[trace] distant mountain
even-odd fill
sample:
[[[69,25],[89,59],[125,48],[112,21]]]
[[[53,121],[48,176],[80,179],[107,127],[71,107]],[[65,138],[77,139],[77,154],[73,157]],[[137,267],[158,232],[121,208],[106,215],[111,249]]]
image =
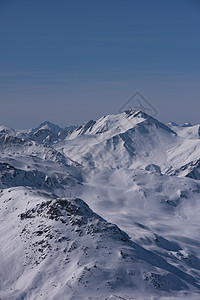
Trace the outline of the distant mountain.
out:
[[[73,126],[67,127],[64,129],[50,122],[46,121],[42,123],[36,128],[31,129],[27,131],[26,132],[30,139],[37,141],[38,143],[51,144],[55,142],[57,142],[65,138],[75,129],[76,129],[76,126]]]
[[[166,125],[141,111],[128,110],[119,114],[104,116],[97,120],[90,120],[82,125],[63,128],[46,121],[35,128],[28,130],[15,130],[0,125],[0,218],[1,222],[0,241],[0,299],[6,300],[15,299],[41,299],[46,300],[65,299],[70,300],[89,299],[93,300],[142,299],[200,299],[200,255],[199,251],[200,207],[200,125],[181,125],[171,122]]]
[[[192,127],[192,124],[187,122],[183,124],[182,123],[181,127]]]

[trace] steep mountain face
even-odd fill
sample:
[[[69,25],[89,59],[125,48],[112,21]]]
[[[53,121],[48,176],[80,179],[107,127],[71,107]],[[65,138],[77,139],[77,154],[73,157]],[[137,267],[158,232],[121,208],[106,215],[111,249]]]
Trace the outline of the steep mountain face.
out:
[[[38,128],[21,131],[0,126],[0,217],[1,223],[0,246],[0,299],[127,299],[161,299],[165,297],[180,299],[200,299],[200,256],[199,252],[200,206],[200,150],[199,125],[193,126],[189,124],[181,125],[171,122],[166,125],[140,111],[129,110],[120,114],[105,116],[96,121],[90,121],[78,127],[61,128],[49,122],[44,122]]]
[[[183,166],[179,169],[175,170],[176,171],[171,174],[178,176],[183,176],[191,178],[198,180],[200,180],[200,159],[197,160],[189,163]]]

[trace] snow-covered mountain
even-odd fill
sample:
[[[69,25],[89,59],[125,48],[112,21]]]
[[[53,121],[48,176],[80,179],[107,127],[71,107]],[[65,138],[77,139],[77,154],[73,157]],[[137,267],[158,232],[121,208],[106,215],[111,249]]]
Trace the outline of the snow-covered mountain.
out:
[[[55,147],[60,150],[72,159],[85,166],[92,166],[102,168],[106,167],[113,168],[121,167],[134,169],[136,168],[147,169],[149,164],[158,165],[163,173],[172,173],[190,163],[195,163],[199,158],[199,148],[200,144],[199,133],[199,126],[184,127],[180,126],[168,126],[140,111],[136,112],[130,110],[117,115],[110,115],[101,118],[95,122],[91,121],[73,131],[65,140],[58,143]]]
[[[40,143],[47,144],[51,144],[55,142],[57,142],[68,136],[75,128],[76,130],[76,126],[73,126],[67,127],[64,129],[63,129],[56,125],[50,122],[46,121],[45,121],[36,128],[31,129],[27,131],[25,131],[29,137],[30,138]]]
[[[133,299],[200,299],[200,254],[199,250],[200,210],[200,126],[187,123],[182,125],[171,122],[165,125],[141,111],[128,110],[120,114],[104,116],[98,120],[87,122],[81,126],[74,126],[63,129],[49,122],[44,122],[36,128],[28,130],[16,130],[0,126],[0,216],[1,224],[0,247],[0,299]]]

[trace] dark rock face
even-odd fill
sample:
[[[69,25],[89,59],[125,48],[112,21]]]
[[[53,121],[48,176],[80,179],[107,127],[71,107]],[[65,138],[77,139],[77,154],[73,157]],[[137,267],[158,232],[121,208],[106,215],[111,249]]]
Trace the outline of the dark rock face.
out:
[[[79,228],[84,225],[84,230],[86,234],[99,233],[107,233],[110,237],[120,239],[118,240],[128,241],[129,239],[128,235],[122,231],[114,224],[109,223],[91,210],[87,204],[82,200],[77,198],[73,200],[61,199],[49,200],[40,204],[33,208],[28,210],[24,213],[20,214],[20,219],[23,220],[33,218],[40,216],[56,221],[60,221],[65,224],[69,224],[73,226],[78,226]]]
[[[174,171],[171,175],[176,176],[180,176],[183,171],[186,171],[186,173],[185,177],[191,178],[196,180],[200,180],[200,159],[199,159],[195,161],[187,164],[178,169]]]

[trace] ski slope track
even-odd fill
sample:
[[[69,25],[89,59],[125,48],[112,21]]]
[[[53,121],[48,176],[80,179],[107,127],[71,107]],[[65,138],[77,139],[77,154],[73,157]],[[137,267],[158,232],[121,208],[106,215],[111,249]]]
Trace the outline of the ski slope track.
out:
[[[5,300],[47,300],[55,300],[104,299],[109,300],[152,299],[200,299],[200,126],[187,123],[180,125],[173,122],[164,124],[141,111],[129,110],[119,114],[104,116],[95,121],[91,120],[82,125],[63,128],[46,121],[37,127],[27,130],[15,130],[0,125],[0,219],[1,223],[0,246],[0,299]]]

